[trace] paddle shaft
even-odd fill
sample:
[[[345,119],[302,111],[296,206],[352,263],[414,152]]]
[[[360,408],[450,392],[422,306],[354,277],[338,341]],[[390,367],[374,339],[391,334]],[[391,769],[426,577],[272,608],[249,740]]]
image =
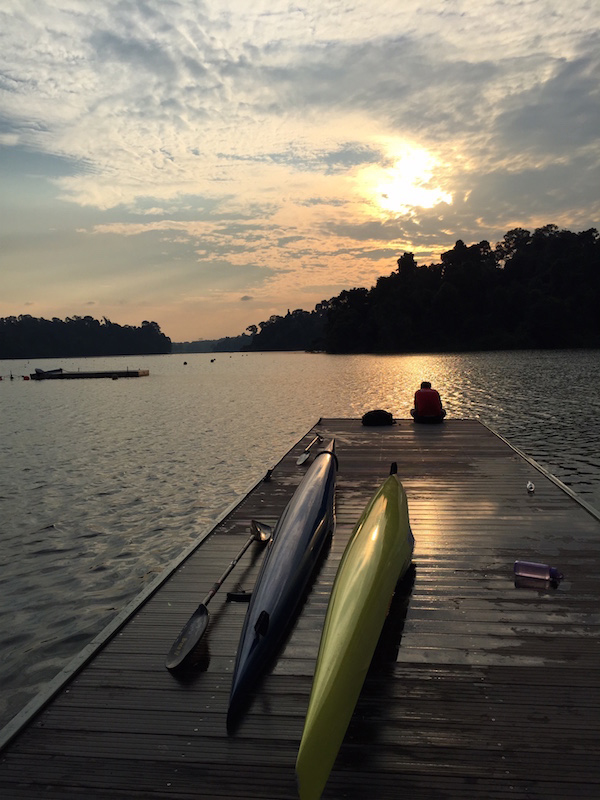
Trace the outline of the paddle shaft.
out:
[[[252,535],[235,558],[231,562],[219,580],[215,582],[207,595],[197,608],[179,634],[167,656],[166,663],[167,669],[173,670],[187,663],[191,663],[194,658],[197,645],[202,638],[208,626],[209,616],[207,605],[217,592],[226,578],[252,543],[254,541],[268,541],[263,539],[260,530],[253,530]]]
[[[235,558],[231,562],[220,578],[215,582],[206,596],[200,605],[207,605],[217,592],[227,577],[255,539],[254,533],[248,540]]]

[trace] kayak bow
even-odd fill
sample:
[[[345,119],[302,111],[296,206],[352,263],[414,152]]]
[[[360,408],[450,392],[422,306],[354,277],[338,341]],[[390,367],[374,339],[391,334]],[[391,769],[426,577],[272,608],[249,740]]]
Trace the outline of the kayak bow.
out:
[[[337,461],[334,451],[334,440],[330,440],[316,456],[277,523],[254,588],[240,637],[232,683],[227,721],[228,729],[234,724],[251,691],[274,656],[293,623],[297,610],[334,523],[334,495]]]
[[[342,557],[334,583],[326,615],[303,734],[296,763],[300,800],[318,800],[321,796],[343,740],[370,665],[397,583],[410,566],[414,544],[409,522],[406,495],[397,475],[391,474],[370,502],[356,525]]]

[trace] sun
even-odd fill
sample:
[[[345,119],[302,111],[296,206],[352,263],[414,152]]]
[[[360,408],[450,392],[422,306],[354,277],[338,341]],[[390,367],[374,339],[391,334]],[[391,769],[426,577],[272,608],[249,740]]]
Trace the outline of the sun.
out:
[[[391,166],[386,167],[375,165],[363,169],[358,177],[362,192],[368,196],[371,204],[388,215],[409,213],[416,208],[430,209],[441,203],[452,204],[452,194],[434,185],[434,171],[439,162],[425,149],[408,145],[404,145],[390,157]]]

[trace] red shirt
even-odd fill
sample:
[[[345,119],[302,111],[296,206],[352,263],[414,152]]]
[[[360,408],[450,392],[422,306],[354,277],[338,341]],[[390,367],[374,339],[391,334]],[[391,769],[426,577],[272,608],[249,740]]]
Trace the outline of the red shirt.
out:
[[[433,389],[418,389],[415,394],[414,403],[417,416],[424,417],[437,417],[441,416],[442,410],[442,405],[440,396],[437,390]]]

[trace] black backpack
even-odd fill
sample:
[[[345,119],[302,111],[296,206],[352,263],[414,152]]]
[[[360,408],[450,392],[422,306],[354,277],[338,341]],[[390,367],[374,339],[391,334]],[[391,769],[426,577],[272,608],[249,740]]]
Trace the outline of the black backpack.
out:
[[[362,418],[362,424],[365,426],[381,426],[394,424],[393,415],[389,412],[381,409],[377,409],[365,413]]]

